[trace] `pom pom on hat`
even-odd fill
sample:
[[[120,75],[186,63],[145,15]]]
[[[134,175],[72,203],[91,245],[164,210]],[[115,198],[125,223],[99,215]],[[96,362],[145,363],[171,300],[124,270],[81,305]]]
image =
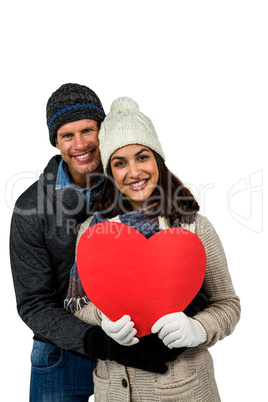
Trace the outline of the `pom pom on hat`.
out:
[[[151,120],[149,118],[139,111],[139,106],[133,99],[126,97],[121,97],[112,102],[110,112],[102,123],[99,135],[101,157],[104,171],[107,175],[108,164],[111,156],[116,150],[128,145],[135,144],[143,145],[158,153],[164,160],[165,158],[164,153]]]
[[[114,113],[119,113],[132,112],[139,112],[139,105],[133,99],[125,97],[121,97],[112,102],[110,109],[111,112]]]

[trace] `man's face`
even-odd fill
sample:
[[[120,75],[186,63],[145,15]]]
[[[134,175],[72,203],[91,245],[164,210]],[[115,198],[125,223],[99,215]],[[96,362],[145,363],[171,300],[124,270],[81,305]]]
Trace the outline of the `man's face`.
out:
[[[86,180],[86,174],[96,172],[102,172],[102,167],[99,148],[98,132],[99,134],[99,123],[94,120],[88,119],[84,119],[65,124],[57,130],[56,147],[60,150],[62,158],[67,164],[69,173],[73,179],[74,183],[79,185]]]

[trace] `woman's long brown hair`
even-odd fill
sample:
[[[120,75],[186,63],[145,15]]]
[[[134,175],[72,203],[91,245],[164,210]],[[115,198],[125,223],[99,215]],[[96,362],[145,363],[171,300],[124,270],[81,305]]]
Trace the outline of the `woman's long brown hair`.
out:
[[[162,157],[154,151],[152,151],[156,160],[159,172],[159,180],[156,188],[151,196],[144,205],[145,207],[157,202],[158,206],[154,214],[160,215],[166,218],[171,227],[178,226],[182,223],[193,223],[196,214],[199,210],[199,206],[193,195],[173,173],[169,171]],[[114,182],[110,162],[107,171],[107,176],[101,194],[94,199],[94,206],[95,210],[101,213],[105,217],[109,219],[121,214],[132,211],[132,208],[129,203],[126,196],[118,190]]]

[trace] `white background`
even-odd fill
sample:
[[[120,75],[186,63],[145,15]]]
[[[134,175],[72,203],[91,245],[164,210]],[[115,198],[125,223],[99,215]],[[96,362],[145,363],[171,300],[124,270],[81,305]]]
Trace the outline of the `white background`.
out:
[[[264,213],[267,149],[268,70],[268,7],[266,1],[245,1],[114,0],[110,1],[58,0],[44,2],[12,0],[1,5],[1,96],[1,129],[2,151],[1,165],[2,259],[1,282],[1,361],[2,369],[0,395],[2,401],[28,401],[28,395],[32,333],[18,317],[9,263],[8,244],[11,213],[16,197],[36,179],[56,150],[49,144],[45,113],[46,102],[51,93],[64,83],[73,82],[89,85],[99,96],[107,113],[112,101],[119,96],[133,97],[140,104],[140,110],[151,117],[164,148],[168,165],[192,190],[200,202],[201,210],[213,223],[225,248],[233,281],[242,304],[242,317],[233,335],[217,344],[210,350],[213,356],[217,382],[223,402],[250,401],[264,401],[267,396],[267,369],[261,362],[267,362],[267,230]]]

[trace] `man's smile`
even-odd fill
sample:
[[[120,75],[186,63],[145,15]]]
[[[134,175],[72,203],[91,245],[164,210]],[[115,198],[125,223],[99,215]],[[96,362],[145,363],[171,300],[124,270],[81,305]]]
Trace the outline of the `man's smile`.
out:
[[[72,154],[73,158],[83,161],[87,159],[87,158],[89,159],[91,155],[95,150],[95,149],[92,150],[86,153],[78,155],[73,155]]]

